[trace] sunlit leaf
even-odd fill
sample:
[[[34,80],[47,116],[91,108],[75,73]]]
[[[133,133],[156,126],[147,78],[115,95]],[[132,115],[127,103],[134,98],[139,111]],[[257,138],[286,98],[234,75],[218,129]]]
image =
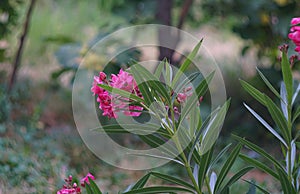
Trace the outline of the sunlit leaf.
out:
[[[288,109],[287,98],[286,89],[284,84],[282,81],[280,90],[281,100],[281,109],[286,119],[287,121],[288,119]]]
[[[254,117],[257,117],[255,118],[267,128],[265,129],[267,129],[277,138],[287,147],[287,145],[283,138],[269,125],[266,121],[262,118],[252,109],[244,103],[244,105]]]
[[[229,108],[230,100],[228,100],[220,109],[218,113],[216,115],[211,121],[205,130],[204,130],[199,150],[200,154],[201,155],[205,153],[210,149],[217,139],[218,137],[224,121],[228,108]]]
[[[300,89],[300,84],[298,84],[297,88],[293,96],[292,101],[292,105],[293,105],[299,93]]]

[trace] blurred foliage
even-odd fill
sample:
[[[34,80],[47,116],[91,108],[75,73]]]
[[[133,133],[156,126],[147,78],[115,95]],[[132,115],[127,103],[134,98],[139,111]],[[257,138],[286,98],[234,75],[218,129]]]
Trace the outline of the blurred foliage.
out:
[[[0,3],[0,40],[2,39],[11,32],[13,25],[14,27],[17,23],[19,15],[18,10],[17,10],[19,5],[20,6],[23,2],[23,0],[1,0]]]
[[[4,61],[6,57],[5,53],[9,46],[6,40],[5,39],[14,29],[18,23],[18,22],[20,15],[18,8],[23,4],[24,4],[24,0],[1,0],[0,3],[0,62]]]
[[[123,67],[128,67],[130,61],[134,60],[138,61],[141,55],[140,49],[134,48],[127,50],[122,50],[126,48],[126,44],[121,40],[114,39],[108,42],[104,45],[101,45],[100,49],[98,48],[97,43],[106,36],[110,33],[103,30],[103,32],[97,33],[99,34],[87,43],[72,43],[62,44],[59,48],[54,54],[62,68],[52,73],[52,79],[56,80],[63,74],[67,72],[72,72],[73,74],[71,80],[73,80],[78,67],[81,65],[81,68],[85,68],[96,72],[103,71],[109,74],[114,73],[118,73],[119,69]],[[113,56],[113,53],[118,53],[118,56]]]
[[[238,34],[242,38],[246,40],[252,40],[241,50],[241,55],[246,54],[249,48],[253,46],[257,47],[257,55],[259,59],[266,57],[271,60],[271,65],[275,65],[274,64],[278,55],[277,47],[285,41],[288,41],[287,36],[291,18],[299,16],[300,12],[299,8],[300,4],[300,1],[296,0],[265,0],[255,1],[233,0],[204,0],[202,5],[205,17],[205,20],[216,20],[219,27],[224,29],[224,25],[231,24],[232,31]]]

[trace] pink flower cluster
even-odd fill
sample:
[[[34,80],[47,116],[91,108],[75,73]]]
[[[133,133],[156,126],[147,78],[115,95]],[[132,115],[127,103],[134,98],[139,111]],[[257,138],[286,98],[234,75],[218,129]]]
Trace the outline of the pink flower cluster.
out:
[[[94,81],[91,90],[97,97],[97,102],[99,102],[99,107],[103,112],[103,116],[107,116],[110,118],[117,118],[117,112],[121,112],[128,116],[139,116],[143,109],[141,106],[133,105],[130,99],[115,94],[111,94],[107,91],[100,87],[99,84],[105,84],[115,88],[121,89],[136,95],[142,97],[141,93],[138,88],[137,84],[132,75],[125,71],[121,69],[117,75],[112,74],[111,80],[107,80],[107,76],[104,72],[100,72],[98,76],[94,76]]]
[[[71,175],[66,179],[65,180],[66,184],[62,186],[64,187],[61,190],[57,191],[57,194],[81,194],[81,188],[76,185],[78,184],[74,183],[72,185],[73,179]]]
[[[291,39],[294,43],[296,46],[295,51],[299,53],[300,53],[300,17],[296,18],[293,18],[291,21],[291,23],[292,27],[291,27],[289,35],[288,34],[289,39]]]
[[[81,194],[81,188],[75,183],[72,184],[73,180],[73,178],[71,175],[66,179],[65,180],[66,183],[61,190],[57,191],[57,194]],[[90,173],[88,173],[85,177],[80,180],[80,182],[81,186],[85,187],[85,183],[90,184],[89,179],[95,180],[95,177]]]

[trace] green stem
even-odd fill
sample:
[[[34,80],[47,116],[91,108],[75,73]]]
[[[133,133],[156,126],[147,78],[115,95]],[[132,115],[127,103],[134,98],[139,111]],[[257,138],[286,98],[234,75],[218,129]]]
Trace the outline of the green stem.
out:
[[[173,136],[175,144],[180,154],[180,155],[184,161],[184,164],[187,171],[188,175],[192,182],[196,190],[197,194],[202,194],[202,193],[193,175],[193,174],[190,164],[189,164],[187,159],[184,153],[180,144],[177,136],[175,136],[177,135]]]

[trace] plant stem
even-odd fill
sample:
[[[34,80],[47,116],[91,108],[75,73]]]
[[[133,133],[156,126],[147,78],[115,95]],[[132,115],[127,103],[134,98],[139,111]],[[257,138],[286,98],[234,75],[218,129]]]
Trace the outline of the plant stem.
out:
[[[180,153],[181,157],[183,158],[185,167],[187,171],[188,175],[192,182],[196,190],[197,194],[202,194],[202,193],[193,175],[193,174],[190,164],[189,164],[187,159],[182,149],[181,144],[180,144],[177,136],[175,135],[173,136],[175,144],[177,148]]]

